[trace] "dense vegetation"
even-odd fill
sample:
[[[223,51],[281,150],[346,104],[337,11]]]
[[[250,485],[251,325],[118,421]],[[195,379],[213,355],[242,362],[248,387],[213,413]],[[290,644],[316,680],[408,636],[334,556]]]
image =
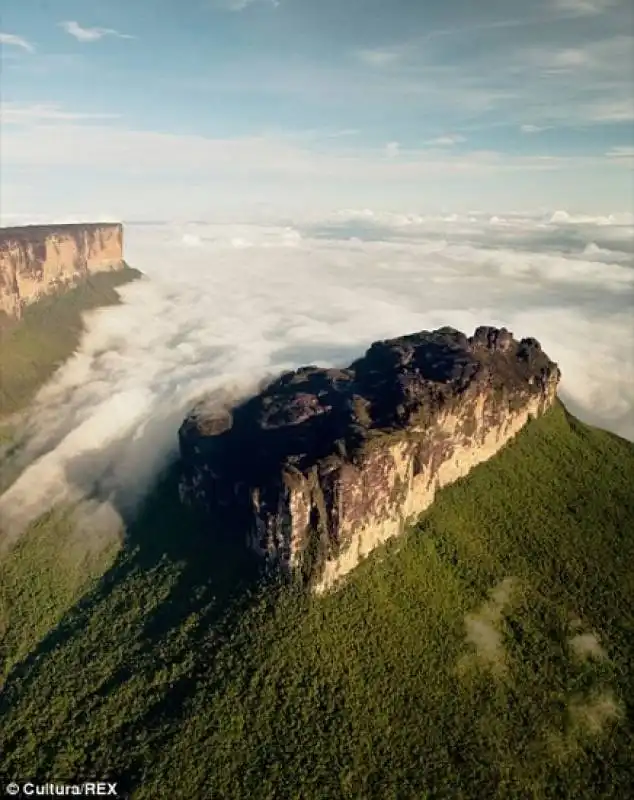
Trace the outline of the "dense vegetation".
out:
[[[126,266],[123,270],[95,273],[71,290],[45,296],[37,302],[26,306],[22,320],[17,323],[10,321],[5,315],[0,321],[0,417],[23,408],[39,388],[78,345],[83,328],[82,317],[84,312],[103,306],[116,304],[120,300],[115,288],[141,276],[141,272]],[[4,434],[0,427],[0,445]]]
[[[51,545],[67,517],[53,515],[28,532],[17,549],[3,559],[0,583],[8,588],[3,638],[4,682],[0,696],[0,771],[7,777],[114,777],[137,798],[562,798],[626,798],[634,784],[634,676],[630,668],[634,655],[634,445],[581,424],[559,406],[527,427],[501,454],[440,494],[436,504],[407,535],[376,553],[354,572],[345,588],[325,598],[310,598],[292,586],[253,583],[250,563],[227,543],[217,542],[177,503],[176,467],[162,478],[117,553],[107,550],[81,590],[71,564],[60,561],[56,578],[46,577]],[[19,581],[29,582],[30,590],[13,593]],[[32,600],[36,591],[45,591],[47,603]]]

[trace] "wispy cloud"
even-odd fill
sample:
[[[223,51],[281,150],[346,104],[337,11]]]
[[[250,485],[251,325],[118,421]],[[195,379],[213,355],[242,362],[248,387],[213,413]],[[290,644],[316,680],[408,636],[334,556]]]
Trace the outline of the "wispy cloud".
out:
[[[424,175],[448,173],[476,173],[505,172],[509,170],[540,171],[597,163],[600,159],[589,157],[511,156],[502,152],[479,150],[457,153],[447,152],[442,156],[427,147],[404,151],[395,140],[380,148],[343,145],[334,150],[312,148],[287,137],[267,135],[223,138],[126,129],[118,126],[83,125],[73,121],[77,114],[56,109],[22,111],[22,125],[5,134],[0,142],[3,164],[41,166],[91,166],[97,163],[105,167],[164,173],[173,170],[215,172],[246,177],[250,171],[260,174],[301,177],[314,176],[356,179],[373,178],[379,180],[414,180]],[[38,113],[57,115],[59,120],[50,117],[48,122],[37,118]],[[386,163],[385,155],[393,156]]]
[[[450,134],[427,140],[426,144],[435,147],[451,147],[455,145],[466,141],[464,136],[457,134]]]
[[[118,114],[103,113],[75,112],[63,110],[58,104],[36,104],[27,106],[15,103],[0,103],[0,121],[4,124],[22,125],[26,123],[47,122],[71,122],[87,120],[105,120],[118,118]]]
[[[65,21],[60,23],[60,26],[70,35],[81,42],[92,42],[97,41],[107,36],[111,36],[123,39],[132,39],[137,38],[131,35],[121,33],[115,29],[100,27],[90,27],[84,28],[76,21]]]
[[[298,209],[332,209],[333,198],[343,205],[369,205],[400,210],[408,207],[461,210],[471,207],[499,208],[509,204],[522,209],[547,202],[576,209],[609,210],[627,207],[630,191],[622,160],[596,155],[552,156],[546,152],[528,155],[460,148],[405,147],[392,140],[370,147],[344,137],[330,141],[267,135],[222,138],[198,135],[128,129],[122,124],[84,118],[72,109],[38,108],[28,110],[12,109],[0,140],[4,204],[17,210],[27,205],[39,212],[53,201],[54,188],[42,193],[42,185],[55,180],[53,170],[64,169],[70,186],[91,186],[83,201],[85,208],[106,205],[124,217],[137,216],[140,208],[159,218],[175,209],[199,219],[205,213],[245,219],[261,204],[285,215]],[[212,180],[223,203],[211,198],[205,187]],[[421,186],[434,184],[434,193],[421,193]],[[127,188],[124,194],[114,188],[123,183]]]
[[[614,147],[606,153],[606,157],[617,158],[634,158],[634,146],[618,146]]]
[[[583,118],[589,122],[602,123],[628,122],[634,120],[634,98],[630,97],[619,100],[602,99],[598,99],[594,102],[585,104],[579,109]]]
[[[605,157],[625,167],[634,168],[634,146],[615,146],[605,153]]]
[[[619,5],[619,0],[554,0],[553,7],[556,12],[578,16],[596,16],[602,14]]]
[[[562,47],[554,43],[530,46],[519,50],[515,60],[520,64],[525,63],[527,67],[538,70],[543,73],[550,74],[554,72],[569,73],[578,78],[584,75],[623,77],[623,65],[631,62],[634,56],[634,35],[618,33],[612,36],[581,43],[573,47]]]
[[[441,103],[443,97],[477,98],[478,90],[482,95],[481,109],[493,112],[507,124],[516,124],[525,133],[536,133],[548,127],[571,127],[629,121],[634,119],[634,103],[630,74],[634,64],[634,39],[631,35],[619,33],[566,48],[556,41],[508,48],[503,42],[468,60],[443,67],[420,64],[420,83],[428,94],[433,90]]]
[[[327,134],[327,138],[336,138],[354,136],[358,135],[361,131],[358,129],[350,128],[346,128]]]
[[[592,63],[591,55],[587,50],[576,48],[565,48],[553,54],[550,65],[550,69],[573,70],[587,66]]]
[[[246,102],[256,92],[280,96],[285,103],[291,95],[349,108],[351,115],[358,111],[365,116],[368,106],[393,108],[396,118],[407,116],[411,123],[415,103],[425,120],[431,120],[435,128],[464,131],[499,125],[518,129],[523,125],[570,128],[631,120],[634,111],[631,75],[634,52],[634,39],[612,19],[603,21],[602,36],[593,32],[581,37],[572,34],[563,22],[551,25],[542,36],[521,30],[514,37],[454,31],[455,37],[464,36],[451,48],[443,47],[444,39],[429,39],[424,46],[408,38],[371,48],[346,50],[346,62],[297,62],[290,71],[287,65],[276,59],[263,59],[247,67],[236,60],[224,72],[193,77],[186,85],[200,91],[244,94]],[[406,139],[400,130],[394,130],[390,137]],[[354,116],[348,116],[346,124],[355,125]]]
[[[399,49],[378,48],[373,49],[363,49],[355,51],[355,55],[357,59],[364,63],[372,66],[379,67],[394,63],[402,57],[403,53]]]
[[[5,46],[13,46],[24,50],[30,53],[34,53],[35,49],[34,45],[21,36],[4,32],[0,32],[0,45]]]
[[[217,0],[212,4],[216,7],[223,10],[234,12],[241,12],[253,5],[265,3],[276,8],[280,5],[280,0]]]

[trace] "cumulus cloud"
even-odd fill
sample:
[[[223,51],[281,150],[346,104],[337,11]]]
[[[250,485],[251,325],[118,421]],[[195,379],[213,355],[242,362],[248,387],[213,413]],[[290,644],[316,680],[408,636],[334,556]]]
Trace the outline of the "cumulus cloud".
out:
[[[355,359],[374,340],[449,324],[470,333],[479,324],[505,325],[519,337],[535,336],[563,371],[561,395],[573,413],[634,440],[634,334],[631,311],[634,304],[633,215],[577,216],[568,213],[430,216],[380,213],[367,209],[274,224],[148,223],[126,227],[126,259],[147,274],[147,279],[122,288],[123,305],[92,313],[80,348],[35,399],[15,459],[24,472],[0,499],[0,518],[19,527],[33,515],[63,500],[84,497],[111,502],[126,515],[176,449],[176,430],[187,409],[202,392],[229,392],[233,398],[249,394],[264,376],[304,364],[343,365]]]
[[[0,45],[17,47],[31,53],[35,53],[35,47],[26,39],[21,36],[4,32],[0,32]]]
[[[107,36],[111,36],[124,39],[134,39],[135,37],[131,35],[121,33],[115,29],[100,27],[83,27],[76,21],[65,21],[60,23],[60,27],[64,29],[69,34],[79,41],[84,43],[97,41]]]

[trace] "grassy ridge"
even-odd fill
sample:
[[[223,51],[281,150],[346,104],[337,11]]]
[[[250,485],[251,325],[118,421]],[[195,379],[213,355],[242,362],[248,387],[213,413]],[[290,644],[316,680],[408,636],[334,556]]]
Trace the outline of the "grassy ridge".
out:
[[[0,697],[0,771],[11,777],[115,777],[138,798],[545,798],[626,797],[634,781],[634,680],[629,666],[634,655],[634,446],[612,435],[586,427],[558,407],[527,427],[500,455],[442,493],[416,528],[360,565],[345,588],[328,598],[309,598],[289,586],[249,585],[247,564],[225,544],[214,544],[177,502],[175,472],[166,475],[128,535],[128,543],[98,584],[9,672]],[[39,611],[25,606],[23,626]]]
[[[96,273],[71,290],[45,296],[37,302],[26,306],[22,320],[17,323],[10,322],[5,318],[0,325],[0,417],[17,411],[26,406],[40,387],[70,355],[78,345],[83,330],[82,313],[102,306],[113,305],[120,301],[115,288],[140,277],[142,273],[129,267],[117,271]],[[0,427],[0,443],[10,435]]]

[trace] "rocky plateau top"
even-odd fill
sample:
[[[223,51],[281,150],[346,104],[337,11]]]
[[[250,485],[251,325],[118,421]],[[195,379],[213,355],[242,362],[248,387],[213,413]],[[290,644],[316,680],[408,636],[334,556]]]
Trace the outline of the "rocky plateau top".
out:
[[[544,412],[554,402],[560,371],[532,337],[517,342],[508,330],[480,326],[471,337],[447,327],[374,343],[362,357],[344,369],[307,366],[282,375],[266,384],[258,394],[232,409],[203,400],[188,416],[178,431],[183,465],[182,495],[185,501],[210,513],[222,509],[231,513],[235,531],[261,556],[292,569],[306,563],[308,550],[318,550],[319,574],[329,570],[335,577],[348,571],[340,556],[356,542],[361,550],[369,550],[400,530],[404,521],[429,506],[435,489],[456,479],[493,454],[532,417]],[[380,529],[375,546],[371,527]],[[314,572],[314,551],[310,560]]]

